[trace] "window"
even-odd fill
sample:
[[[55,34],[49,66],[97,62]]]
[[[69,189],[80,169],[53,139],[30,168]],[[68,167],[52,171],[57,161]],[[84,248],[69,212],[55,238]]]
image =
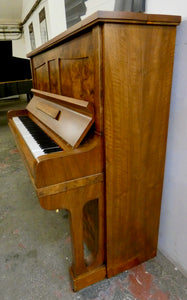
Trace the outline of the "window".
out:
[[[36,48],[35,39],[33,25],[33,24],[32,22],[29,26],[29,34],[30,38],[31,50],[34,50]]]
[[[86,8],[85,1],[87,0],[65,0],[65,4],[66,18],[67,27],[69,27],[75,24],[81,20],[81,18],[80,17],[86,13]]]
[[[44,8],[40,11],[39,16],[40,26],[41,40],[42,44],[48,41],[47,23],[46,21],[45,8]]]
[[[115,0],[115,5],[114,10],[117,11],[127,11],[140,12],[144,12],[145,10],[145,0]]]

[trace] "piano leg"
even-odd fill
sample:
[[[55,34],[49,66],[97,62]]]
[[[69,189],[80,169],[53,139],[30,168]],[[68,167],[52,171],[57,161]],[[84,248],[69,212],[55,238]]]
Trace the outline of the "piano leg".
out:
[[[72,280],[74,291],[77,291],[90,285],[102,280],[106,277],[105,254],[105,229],[104,222],[105,218],[104,203],[104,186],[102,181],[75,188],[68,188],[68,185],[66,181],[66,191],[52,194],[47,190],[51,195],[39,196],[40,192],[38,193],[40,204],[44,209],[67,209],[70,214],[71,241],[72,245],[72,265],[70,269],[70,273]],[[88,247],[92,255],[92,259],[89,264],[84,256],[84,241],[87,245],[88,240]],[[97,208],[97,217],[93,218],[92,214],[96,214],[96,206]],[[90,220],[88,226],[84,226],[87,220]],[[93,224],[96,219],[98,224]],[[89,210],[85,207],[90,205]],[[46,191],[42,191],[43,194]]]
[[[75,276],[81,274],[86,271],[86,267],[84,259],[84,255],[83,238],[83,221],[82,223],[83,217],[83,210],[82,206],[76,206],[78,207],[73,207],[70,212],[70,228],[71,232],[72,250],[72,257],[73,261],[72,266],[72,272],[73,272]]]
[[[73,282],[73,288],[75,292],[87,286],[97,282],[105,278],[106,276],[106,269],[104,265],[104,247],[105,243],[104,226],[104,206],[103,187],[103,183],[98,183],[93,185],[87,186],[76,193],[75,206],[71,204],[70,211],[70,226],[71,230],[73,262],[71,267],[70,272]],[[91,263],[90,261],[89,265],[84,256],[84,242],[87,244],[89,249],[92,256]],[[89,222],[88,227],[84,226],[85,221],[92,218],[92,214],[96,213],[95,208],[97,207],[97,212],[98,218],[96,218],[98,224],[92,224],[94,219]],[[87,204],[92,203],[90,206],[94,211],[86,211],[86,220],[84,220],[85,217],[83,213],[85,208]],[[94,241],[90,242],[91,238]],[[96,205],[93,205],[94,201]],[[95,241],[96,247],[94,244]],[[93,233],[96,235],[95,237]]]

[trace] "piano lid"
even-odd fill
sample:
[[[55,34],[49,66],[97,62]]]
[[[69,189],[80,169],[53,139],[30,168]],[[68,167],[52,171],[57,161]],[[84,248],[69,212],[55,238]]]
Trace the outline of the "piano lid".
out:
[[[94,117],[93,110],[90,106],[89,102],[83,100],[79,100],[54,94],[33,90],[35,94],[34,96],[27,106],[27,110],[48,127],[52,130],[66,142],[74,148],[78,147],[81,142],[90,128],[94,121]],[[58,101],[58,103],[54,102]]]

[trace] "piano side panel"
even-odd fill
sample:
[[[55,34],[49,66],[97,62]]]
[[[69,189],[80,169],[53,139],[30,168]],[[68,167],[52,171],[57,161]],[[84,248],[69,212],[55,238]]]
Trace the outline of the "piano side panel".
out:
[[[104,117],[105,123],[106,171],[107,239],[107,273],[109,277],[125,270],[156,255],[158,235],[161,200],[164,171],[166,145],[171,87],[175,39],[175,27],[171,26],[135,25],[105,24],[104,29],[104,62],[105,84],[105,98]]]

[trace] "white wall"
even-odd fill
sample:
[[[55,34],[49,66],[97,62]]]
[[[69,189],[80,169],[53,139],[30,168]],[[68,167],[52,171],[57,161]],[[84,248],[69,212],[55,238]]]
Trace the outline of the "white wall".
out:
[[[146,12],[150,13],[171,14],[177,14],[182,16],[183,21],[177,29],[173,82],[171,100],[170,116],[168,137],[166,161],[165,174],[163,193],[159,239],[159,249],[187,275],[187,81],[186,83],[187,75],[187,0],[147,0]]]
[[[81,17],[84,18],[90,15],[98,10],[104,10],[113,11],[114,9],[115,0],[89,0],[85,2],[86,8],[87,6],[87,11],[85,16]]]
[[[67,26],[66,27],[66,22],[65,9],[64,0],[48,0],[49,15],[49,19],[51,31],[50,38],[54,37],[59,34],[66,30]]]
[[[30,52],[31,50],[30,40],[29,31],[29,26],[32,22],[33,24],[33,26],[35,38],[36,47],[38,47],[40,46],[42,42],[41,41],[40,26],[39,21],[39,12],[43,9],[41,8],[45,7],[47,23],[48,33],[50,37],[50,30],[48,12],[48,1],[42,0],[34,12],[30,17],[26,23],[25,23],[23,28],[24,30],[25,45],[26,49],[26,53]],[[31,1],[25,0],[23,2],[22,18],[22,22],[32,7],[35,2],[35,0],[29,0]]]
[[[65,9],[64,0],[43,0],[31,16],[24,26],[25,48],[25,54],[31,51],[30,39],[29,35],[29,31],[28,26],[29,28],[30,23],[33,23],[35,37],[36,47],[41,46],[41,40],[39,23],[39,19],[38,15],[42,8],[45,6],[48,31],[48,35],[49,39],[50,39],[61,33],[66,30],[67,26],[66,25]],[[89,0],[85,2],[87,9],[86,15],[81,18],[84,18],[98,10],[113,10],[114,8],[115,0]],[[35,0],[23,0],[22,21],[28,13],[35,2]]]
[[[29,34],[29,26],[32,22],[33,24],[34,31],[35,37],[36,47],[38,47],[42,44],[41,39],[40,30],[39,17],[39,13],[44,6],[45,8],[48,33],[48,38],[51,39],[65,30],[66,30],[66,20],[65,15],[64,0],[42,0],[34,12],[24,26],[24,34],[25,38],[26,50],[27,53],[31,51],[30,39]],[[35,2],[35,0],[24,0],[23,3],[22,19],[23,21],[25,17]]]
[[[187,1],[185,0],[156,0],[158,1],[152,0],[146,0],[146,13],[166,14],[177,15],[178,15],[182,16],[183,20],[187,18]]]
[[[12,55],[15,57],[24,58],[26,58],[26,52],[25,43],[24,36],[21,37],[23,38],[16,40],[12,40],[12,53],[13,51]]]

